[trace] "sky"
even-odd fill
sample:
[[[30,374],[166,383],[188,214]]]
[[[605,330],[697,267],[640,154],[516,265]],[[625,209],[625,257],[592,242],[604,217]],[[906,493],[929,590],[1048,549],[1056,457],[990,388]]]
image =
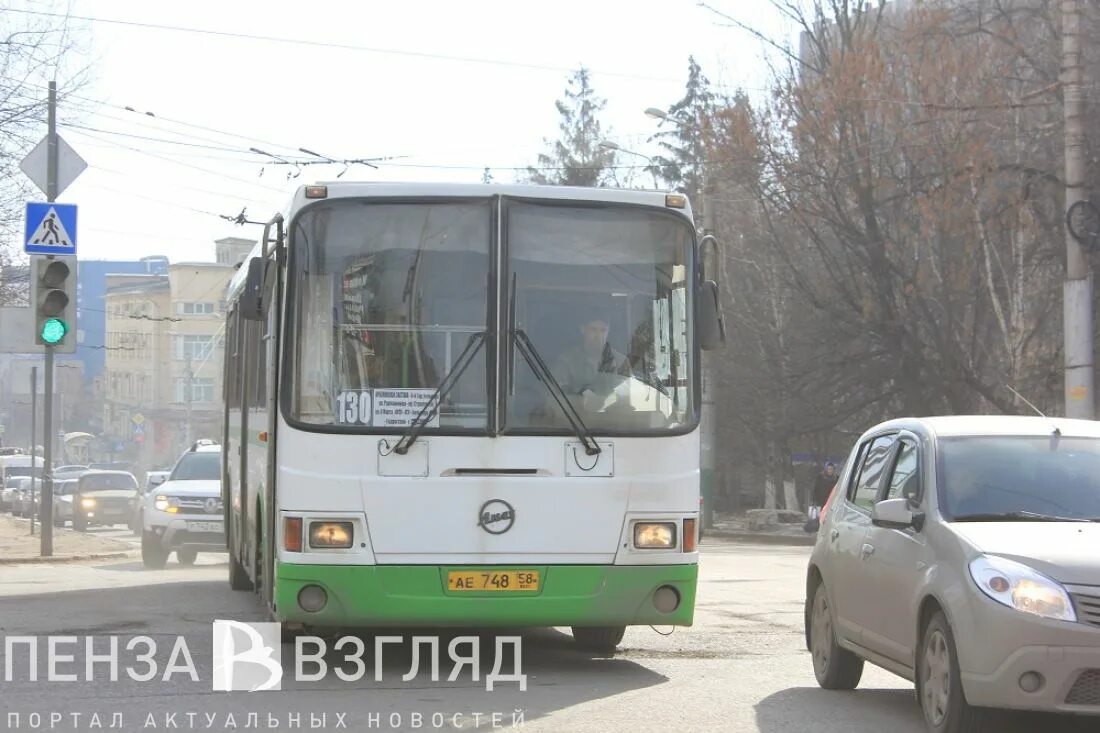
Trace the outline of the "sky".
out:
[[[59,112],[62,137],[90,164],[87,170],[58,199],[79,205],[78,255],[88,259],[130,259],[163,253],[173,261],[212,261],[215,240],[227,236],[258,238],[259,226],[237,226],[218,217],[246,211],[250,220],[266,220],[281,208],[297,185],[335,178],[346,167],[323,164],[294,169],[249,149],[285,157],[305,148],[335,159],[394,157],[377,168],[348,166],[341,180],[478,182],[487,165],[496,181],[512,182],[556,134],[560,119],[553,103],[563,94],[570,71],[582,64],[591,69],[594,90],[608,101],[601,119],[608,139],[644,155],[657,153],[649,138],[659,127],[642,110],[668,106],[682,97],[689,55],[694,55],[718,90],[761,89],[769,78],[761,43],[693,0],[555,0],[552,4],[498,0],[380,2],[375,0],[190,0],[186,3],[139,0],[7,0],[11,10],[68,14],[67,28],[78,48],[59,71],[60,86],[83,70],[88,79]],[[790,40],[792,32],[764,0],[714,0],[712,6],[772,37]],[[646,160],[624,154],[619,163],[644,165]],[[171,30],[149,26],[201,29],[227,35]],[[651,186],[652,178],[640,171],[634,185]],[[244,35],[296,41],[257,40]]]

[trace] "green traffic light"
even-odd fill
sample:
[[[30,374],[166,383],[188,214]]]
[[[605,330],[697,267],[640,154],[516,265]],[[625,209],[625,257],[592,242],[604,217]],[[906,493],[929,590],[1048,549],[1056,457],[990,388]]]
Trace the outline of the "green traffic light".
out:
[[[62,320],[55,318],[50,318],[44,322],[41,332],[42,341],[47,344],[52,345],[59,343],[64,337],[68,329],[66,324]]]

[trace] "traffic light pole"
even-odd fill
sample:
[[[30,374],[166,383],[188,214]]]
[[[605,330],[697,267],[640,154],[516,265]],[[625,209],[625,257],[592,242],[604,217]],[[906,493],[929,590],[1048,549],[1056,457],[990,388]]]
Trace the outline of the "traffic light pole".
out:
[[[41,504],[42,514],[40,555],[44,557],[53,556],[53,491],[52,466],[54,345],[45,344],[44,387],[44,447]],[[56,200],[58,185],[58,138],[56,128],[56,118],[57,94],[55,81],[50,81],[48,89],[48,102],[47,119],[48,125],[47,148],[47,200],[52,203]]]

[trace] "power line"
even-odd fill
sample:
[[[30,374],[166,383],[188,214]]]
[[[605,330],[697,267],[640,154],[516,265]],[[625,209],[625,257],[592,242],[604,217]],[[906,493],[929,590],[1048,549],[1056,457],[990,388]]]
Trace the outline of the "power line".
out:
[[[170,25],[91,16],[64,15],[42,11],[8,9],[10,12],[49,17],[66,17],[76,20],[140,28],[278,43],[418,58],[441,61],[469,63],[561,73],[573,73],[577,69],[551,65],[545,65],[505,60],[443,54],[313,40]],[[604,76],[644,81],[683,84],[684,80],[680,78],[662,77],[589,69],[592,74]]]

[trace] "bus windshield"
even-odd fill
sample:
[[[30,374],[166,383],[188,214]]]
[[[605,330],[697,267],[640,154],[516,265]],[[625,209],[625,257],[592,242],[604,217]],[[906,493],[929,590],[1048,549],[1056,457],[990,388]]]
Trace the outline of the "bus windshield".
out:
[[[692,228],[685,218],[648,207],[611,204],[541,203],[506,198],[499,201],[460,199],[400,202],[340,198],[310,205],[291,222],[289,271],[289,384],[285,408],[288,419],[310,426],[400,433],[410,426],[467,350],[483,341],[423,428],[484,434],[492,425],[501,432],[573,434],[566,409],[532,368],[531,359],[541,360],[590,430],[606,434],[661,433],[690,427],[695,417],[691,339]],[[520,355],[514,341],[522,332],[531,353]]]
[[[315,425],[401,429],[410,425],[474,335],[486,331],[487,315],[491,210],[488,201],[397,204],[344,200],[315,205],[298,217],[292,231],[294,245],[292,283],[296,340],[289,412],[292,419]],[[462,375],[427,428],[486,430],[488,418],[487,383],[487,349],[483,349]]]
[[[648,432],[672,429],[688,424],[692,419],[689,296],[692,233],[684,220],[659,211],[615,205],[585,206],[519,202],[508,205],[506,238],[509,261],[510,309],[514,329],[526,334],[586,426],[595,432]],[[507,430],[561,430],[568,424],[566,415],[526,360],[517,353],[510,354]]]

